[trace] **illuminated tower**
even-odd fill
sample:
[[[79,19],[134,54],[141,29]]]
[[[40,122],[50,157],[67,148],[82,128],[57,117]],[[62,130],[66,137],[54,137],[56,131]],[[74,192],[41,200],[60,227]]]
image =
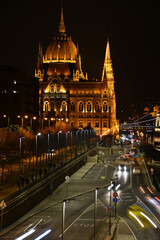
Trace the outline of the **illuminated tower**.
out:
[[[104,64],[103,68],[102,77],[101,81],[103,82],[104,89],[108,96],[109,121],[109,125],[111,132],[114,132],[117,127],[116,110],[116,102],[114,84],[114,75],[113,71],[112,62],[110,51],[109,39],[107,39],[106,51],[105,56]]]

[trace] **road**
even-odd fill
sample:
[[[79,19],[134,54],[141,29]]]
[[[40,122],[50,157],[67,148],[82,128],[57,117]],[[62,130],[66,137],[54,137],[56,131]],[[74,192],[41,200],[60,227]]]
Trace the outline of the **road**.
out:
[[[26,240],[41,239],[37,237],[48,230],[52,230],[42,239],[62,239],[62,203],[56,204],[58,202],[68,197],[74,196],[79,193],[90,191],[81,195],[77,196],[66,202],[65,221],[65,227],[64,236],[65,240],[70,240],[74,239],[78,240],[82,239],[86,240],[93,239],[94,227],[94,191],[91,190],[99,186],[109,185],[112,178],[118,175],[115,185],[112,190],[112,194],[115,187],[121,184],[117,191],[118,195],[117,212],[118,216],[124,221],[134,236],[134,238],[138,240],[145,239],[159,239],[160,233],[160,206],[159,201],[155,199],[160,199],[159,195],[151,186],[145,170],[144,162],[140,160],[138,167],[131,166],[127,166],[127,171],[118,171],[117,156],[112,154],[111,156],[107,157],[105,163],[99,163],[95,165],[90,170],[82,179],[72,179],[68,184],[66,183],[59,187],[54,194],[46,199],[41,206],[42,211],[31,217],[2,237],[1,239],[18,239],[21,235],[32,233],[31,235],[25,238]],[[106,208],[109,204],[110,200],[110,192],[106,186],[105,188],[98,190],[98,195],[96,221],[96,232],[98,232],[102,224],[107,217]],[[155,229],[150,222],[144,216],[140,216],[140,212],[144,212],[146,216],[150,217],[157,226]],[[145,227],[141,227],[140,225],[129,212],[129,211],[135,214],[143,223]],[[48,209],[43,210],[44,206]],[[105,178],[105,177],[107,177],[107,182]]]

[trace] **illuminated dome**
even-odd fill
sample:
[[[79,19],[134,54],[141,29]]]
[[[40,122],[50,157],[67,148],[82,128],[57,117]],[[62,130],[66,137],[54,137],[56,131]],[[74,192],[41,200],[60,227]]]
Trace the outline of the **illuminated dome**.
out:
[[[74,43],[72,42],[71,37],[67,37],[66,34],[61,34],[54,38],[48,46],[46,52],[44,56],[44,62],[69,62],[74,63],[76,62],[77,50],[77,49]]]
[[[65,27],[63,17],[63,7],[61,7],[61,18],[59,26],[59,32],[58,36],[53,38],[53,39],[47,48],[46,52],[44,56],[43,62],[45,63],[46,61],[47,63],[54,62],[65,62],[74,63],[76,62],[77,50],[77,49],[74,43],[72,42],[71,37],[68,37],[65,33]]]

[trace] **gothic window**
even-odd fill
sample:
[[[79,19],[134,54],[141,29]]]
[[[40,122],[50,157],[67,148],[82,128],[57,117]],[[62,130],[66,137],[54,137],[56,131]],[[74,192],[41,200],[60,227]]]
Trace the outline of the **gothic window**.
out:
[[[99,104],[100,103],[96,102],[95,107],[95,111],[98,112],[99,112]]]
[[[44,103],[44,110],[45,112],[49,111],[49,103],[50,102],[46,101]]]
[[[73,122],[71,122],[71,126],[74,127],[75,123]]]
[[[107,127],[107,122],[105,122],[107,121],[103,122],[103,127]]]
[[[75,103],[73,101],[71,104],[71,111],[74,112],[75,112]]]
[[[103,105],[103,112],[107,112],[107,102],[104,102]]]
[[[62,104],[62,112],[67,111],[67,105],[65,101],[63,101]]]
[[[79,105],[79,112],[82,112],[83,110],[83,102],[80,102]]]
[[[95,123],[95,127],[99,127],[99,122],[97,120]]]
[[[90,129],[91,125],[91,122],[89,122],[91,121],[87,122],[87,127],[89,127]]]
[[[54,85],[52,83],[51,88],[51,93],[54,93]]]
[[[89,101],[87,104],[87,112],[90,112],[91,110],[91,103]]]
[[[57,102],[57,112],[61,111],[60,110],[60,104],[61,103]]]
[[[83,122],[79,122],[79,128],[83,128]]]
[[[54,111],[54,102],[51,102],[51,111]]]
[[[60,85],[57,85],[57,93],[60,93]]]

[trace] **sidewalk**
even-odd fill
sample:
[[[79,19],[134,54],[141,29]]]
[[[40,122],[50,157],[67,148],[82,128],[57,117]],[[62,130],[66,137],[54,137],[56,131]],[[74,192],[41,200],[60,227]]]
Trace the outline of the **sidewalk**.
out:
[[[0,232],[0,236],[4,235],[5,234],[19,225],[31,216],[43,208],[46,203],[50,200],[51,196],[49,196],[41,202],[27,213],[22,217],[15,222],[9,226],[5,228]],[[97,163],[95,162],[88,162],[75,173],[70,177],[70,180],[75,179],[82,179],[87,172]],[[61,189],[65,188],[65,183],[63,183],[54,191],[52,195],[56,195]],[[9,189],[6,193],[7,194],[9,195]],[[4,192],[3,196],[5,197],[5,192]]]

